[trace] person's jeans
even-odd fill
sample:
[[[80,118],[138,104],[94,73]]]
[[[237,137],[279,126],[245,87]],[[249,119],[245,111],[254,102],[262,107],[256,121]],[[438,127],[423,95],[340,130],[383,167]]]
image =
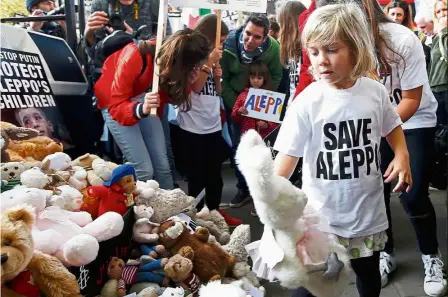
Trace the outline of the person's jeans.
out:
[[[237,179],[237,188],[242,191],[248,192],[248,187],[245,179],[243,175],[239,169],[235,161],[235,157],[236,151],[240,142],[241,136],[241,129],[240,125],[232,122],[231,118],[231,114],[232,110],[226,107],[225,109],[229,132],[232,142],[232,154],[230,160],[235,172],[235,176]]]
[[[163,116],[161,120],[165,137],[167,155],[172,176],[173,182],[176,182],[176,171],[174,157],[172,146],[171,144],[170,127],[168,119],[168,114],[169,110],[168,105],[165,105],[164,110]]]
[[[167,155],[165,140],[162,124],[158,117],[149,116],[140,120],[138,124],[131,126],[123,126],[111,118],[110,114],[108,113],[107,109],[102,109],[102,113],[108,128],[116,141],[126,160],[132,164],[136,171],[137,178],[142,181],[154,179],[159,183],[161,188],[166,189],[174,189],[172,176]]]
[[[412,190],[408,193],[404,192],[400,195],[399,199],[410,219],[416,233],[419,246],[421,252],[426,255],[437,254],[438,252],[437,229],[435,211],[429,196],[429,185],[433,160],[434,148],[434,128],[422,128],[414,129],[404,130],[407,146],[409,152],[410,164],[413,182]],[[391,254],[394,248],[390,202],[392,184],[384,184],[384,194],[387,214],[389,223],[389,227],[387,231],[388,240],[385,247],[385,252]],[[386,139],[382,139],[380,148],[381,156],[381,168],[383,175],[388,166],[393,159],[394,155]]]
[[[381,289],[381,277],[379,269],[380,252],[374,252],[373,256],[349,260],[353,269],[356,275],[356,283],[358,291],[361,297],[379,297]],[[309,291],[302,287],[301,287],[293,291],[292,297],[315,297]]]
[[[446,125],[448,124],[448,91],[443,91],[445,92],[433,92],[434,95],[438,103],[437,114],[437,124]]]

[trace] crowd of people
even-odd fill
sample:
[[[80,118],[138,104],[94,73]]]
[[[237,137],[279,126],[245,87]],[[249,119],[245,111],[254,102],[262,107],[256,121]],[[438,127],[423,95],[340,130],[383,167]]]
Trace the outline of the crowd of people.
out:
[[[345,241],[349,250],[356,249],[360,253],[351,253],[351,263],[357,277],[357,287],[361,297],[379,296],[396,265],[392,225],[390,205],[391,192],[399,193],[401,202],[415,230],[425,271],[424,290],[428,296],[443,296],[448,290],[437,238],[436,215],[429,196],[435,151],[434,141],[437,129],[446,129],[448,110],[448,53],[447,0],[435,0],[431,15],[422,9],[415,12],[407,2],[393,0],[383,8],[374,0],[312,0],[308,9],[300,1],[287,1],[273,18],[252,12],[241,27],[232,32],[222,21],[220,38],[216,40],[217,17],[213,14],[203,16],[194,27],[172,32],[168,25],[166,37],[156,57],[154,36],[157,28],[158,1],[124,0],[94,0],[84,33],[83,46],[94,66],[89,71],[97,74],[93,87],[94,96],[105,123],[126,161],[135,165],[138,180],[156,179],[164,189],[176,188],[181,177],[188,181],[188,195],[196,197],[205,189],[204,203],[211,210],[218,209],[231,226],[242,224],[241,220],[228,215],[224,209],[230,207],[237,208],[251,201],[250,192],[234,158],[242,134],[252,128],[264,137],[277,128],[278,124],[248,117],[244,104],[250,87],[286,93],[285,114],[274,149],[279,152],[275,161],[277,173],[286,178],[297,177],[312,206],[319,210],[329,223],[326,230]],[[237,182],[238,194],[227,204],[221,201],[223,188],[222,163],[230,158]],[[108,41],[120,38],[120,30],[134,39],[116,50],[98,65],[98,49]],[[27,8],[33,16],[55,9],[53,0],[27,0]],[[29,28],[49,34],[64,34],[64,25],[58,21],[61,31],[36,21]],[[160,66],[159,91],[151,92],[155,64]],[[305,288],[297,288],[292,296],[312,296]],[[124,20],[121,25],[111,21],[118,15]],[[224,135],[227,130],[230,136],[229,142]],[[250,213],[257,215],[255,207]],[[394,187],[391,182],[399,179]]]

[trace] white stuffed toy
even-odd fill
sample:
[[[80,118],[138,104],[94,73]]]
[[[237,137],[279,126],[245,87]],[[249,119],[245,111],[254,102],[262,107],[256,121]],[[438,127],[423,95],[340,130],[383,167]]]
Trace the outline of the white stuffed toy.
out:
[[[237,282],[230,284],[222,284],[220,280],[216,281],[212,281],[207,284],[202,286],[199,292],[199,297],[252,297],[246,293],[242,287],[242,283]]]
[[[248,262],[236,262],[232,270],[233,274],[233,276],[243,283],[243,289],[247,290],[252,286],[259,289],[260,292],[265,293],[265,289],[262,285],[261,287],[259,281],[256,275],[252,270],[251,272],[251,267],[246,263]]]
[[[143,205],[133,206],[136,221],[133,227],[133,235],[132,237],[135,242],[140,243],[155,243],[159,238],[158,231],[160,224],[151,222],[150,220],[154,213],[153,207]]]
[[[344,247],[339,244],[335,236],[319,231],[315,224],[320,222],[319,217],[307,218],[304,214],[307,198],[304,192],[291,184],[289,180],[276,174],[274,170],[274,163],[270,150],[256,131],[250,129],[242,138],[236,154],[236,159],[239,167],[246,180],[260,220],[265,226],[262,240],[251,244],[246,247],[254,262],[254,269],[258,276],[271,280],[278,279],[283,287],[292,288],[303,286],[317,297],[325,297],[340,296],[348,285],[349,279],[349,259],[348,254]]]
[[[79,166],[72,166],[70,156],[62,152],[59,152],[46,156],[42,162],[46,170],[50,170],[57,174],[61,175],[65,172],[69,171],[69,178],[67,182],[73,187],[77,189],[77,190],[81,190],[87,187],[87,171],[83,168]]]
[[[43,189],[48,185],[51,183],[51,179],[46,174],[42,172],[40,168],[36,167],[27,170],[22,173],[20,177],[21,184],[26,187],[31,188]]]
[[[92,222],[91,216],[86,212],[74,212],[62,210],[57,206],[53,206],[45,208],[46,202],[51,192],[39,189],[27,188],[15,188],[15,189],[3,192],[2,196],[1,211],[14,206],[25,203],[34,206],[36,213],[36,221],[32,228],[32,232],[35,249],[50,255],[55,255],[65,266],[79,266],[86,265],[95,260],[98,254],[99,246],[99,242],[107,240],[121,234],[124,224],[122,216],[114,212],[107,212]]]

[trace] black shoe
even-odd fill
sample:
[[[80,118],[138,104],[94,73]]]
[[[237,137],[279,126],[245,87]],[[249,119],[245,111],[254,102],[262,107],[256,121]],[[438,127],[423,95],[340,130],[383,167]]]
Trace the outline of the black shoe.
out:
[[[238,190],[238,192],[233,199],[232,199],[230,203],[230,207],[234,208],[238,208],[251,201],[251,197],[248,191],[242,190]]]
[[[250,212],[252,216],[257,217],[258,217],[258,215],[254,206],[252,206],[251,211],[252,212]]]

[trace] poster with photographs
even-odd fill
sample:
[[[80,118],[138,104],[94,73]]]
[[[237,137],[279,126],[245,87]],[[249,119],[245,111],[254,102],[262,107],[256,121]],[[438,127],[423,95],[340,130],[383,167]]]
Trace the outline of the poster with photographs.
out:
[[[176,7],[181,7],[204,8],[214,9],[229,10],[233,10],[251,12],[266,13],[267,9],[267,0],[170,0],[170,5]]]
[[[40,136],[46,136],[63,145],[65,150],[73,147],[70,137],[59,111],[47,77],[40,58],[38,54],[2,48],[1,47],[0,58],[0,88],[1,96],[0,100],[1,116],[2,121],[11,123],[17,126],[32,128],[38,131]]]

